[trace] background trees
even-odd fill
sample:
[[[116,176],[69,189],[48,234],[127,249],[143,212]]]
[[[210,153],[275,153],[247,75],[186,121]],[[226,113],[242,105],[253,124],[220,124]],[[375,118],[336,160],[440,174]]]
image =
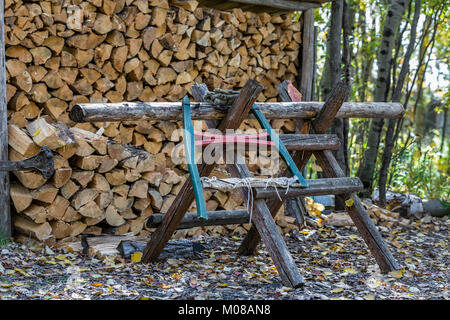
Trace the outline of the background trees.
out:
[[[352,85],[351,101],[395,101],[403,104],[406,111],[403,119],[388,121],[381,119],[353,119],[348,123],[335,123],[333,129],[341,138],[347,149],[340,150],[338,157],[342,166],[360,177],[365,187],[365,196],[370,196],[377,186],[380,191],[382,203],[386,187],[398,191],[415,193],[423,197],[448,199],[450,190],[449,121],[449,60],[449,20],[448,4],[445,0],[422,1],[418,0],[336,0],[315,11],[315,18],[318,29],[317,75],[315,84],[316,96],[323,101],[333,85],[340,79]]]

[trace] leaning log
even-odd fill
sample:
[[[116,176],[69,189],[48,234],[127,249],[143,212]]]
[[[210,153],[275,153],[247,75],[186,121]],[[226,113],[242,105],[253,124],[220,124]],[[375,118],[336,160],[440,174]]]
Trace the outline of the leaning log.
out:
[[[75,122],[129,121],[144,120],[181,120],[182,116],[182,109],[181,102],[122,102],[118,103],[97,103],[75,104],[68,117]],[[403,115],[404,109],[400,103],[375,102],[344,102],[337,115],[338,118],[398,118]],[[259,108],[267,119],[284,119],[301,118],[308,119],[316,117],[323,106],[323,102],[267,102],[263,103],[258,103]],[[193,120],[219,120],[224,118],[230,106],[216,106],[203,102],[191,102],[191,115]],[[249,113],[248,118],[255,117]]]

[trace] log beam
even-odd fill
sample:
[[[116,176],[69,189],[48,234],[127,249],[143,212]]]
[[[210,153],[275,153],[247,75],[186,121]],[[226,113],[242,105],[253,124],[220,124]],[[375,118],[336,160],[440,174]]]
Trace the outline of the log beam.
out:
[[[253,5],[270,7],[282,10],[295,11],[302,11],[307,10],[313,8],[319,8],[321,4],[317,3],[301,2],[297,1],[275,0],[231,0],[234,2],[245,4]]]
[[[71,120],[75,122],[129,121],[146,120],[182,120],[182,109],[181,102],[121,102],[119,103],[99,103],[77,104],[72,108],[69,115]],[[325,103],[319,102],[258,102],[258,106],[260,110],[267,119],[293,119],[297,118],[308,119],[317,117]],[[403,106],[399,103],[375,102],[344,102],[342,106],[337,113],[335,117],[342,118],[400,118],[404,111]],[[191,115],[193,120],[220,120],[224,118],[230,108],[226,106],[214,106],[208,103],[202,102],[191,102]],[[246,118],[255,118],[250,113]]]

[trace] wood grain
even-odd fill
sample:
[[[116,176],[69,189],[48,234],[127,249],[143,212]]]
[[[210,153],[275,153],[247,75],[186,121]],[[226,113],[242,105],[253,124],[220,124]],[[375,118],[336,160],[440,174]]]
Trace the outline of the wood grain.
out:
[[[8,160],[8,135],[7,112],[6,74],[5,55],[5,40],[4,36],[5,32],[4,25],[4,1],[0,1],[0,160]],[[10,194],[9,173],[6,171],[0,171],[0,236],[7,238],[11,237],[12,231],[10,209]]]

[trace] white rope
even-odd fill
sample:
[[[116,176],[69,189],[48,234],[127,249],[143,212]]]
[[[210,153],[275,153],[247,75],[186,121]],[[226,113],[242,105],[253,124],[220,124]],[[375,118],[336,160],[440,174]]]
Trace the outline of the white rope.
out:
[[[250,180],[247,178],[243,178],[241,179],[240,179],[236,182],[232,184],[232,189],[235,189],[239,187],[247,187],[248,192],[247,197],[247,208],[250,208],[249,213],[250,218],[249,219],[249,223],[251,226],[253,207],[253,200],[254,202],[253,195],[253,188],[252,188]],[[216,175],[211,178],[207,177],[200,177],[201,181],[203,181],[207,183],[211,183],[212,182],[217,181]]]
[[[220,182],[228,185],[230,189],[235,189],[241,187],[246,187],[248,191],[247,200],[247,207],[249,210],[250,217],[249,222],[250,225],[252,220],[253,204],[254,199],[253,194],[253,188],[251,183],[253,178],[248,177],[239,179],[239,177],[231,180],[218,179],[214,176],[210,178],[208,177],[201,177],[200,180],[206,184],[212,184],[212,183],[220,180]],[[270,186],[273,186],[280,201],[282,201],[282,197],[279,193],[277,186],[282,188],[286,188],[285,195],[289,192],[290,185],[297,183],[298,179],[295,175],[294,177],[289,177],[267,178],[264,189],[266,189]]]

